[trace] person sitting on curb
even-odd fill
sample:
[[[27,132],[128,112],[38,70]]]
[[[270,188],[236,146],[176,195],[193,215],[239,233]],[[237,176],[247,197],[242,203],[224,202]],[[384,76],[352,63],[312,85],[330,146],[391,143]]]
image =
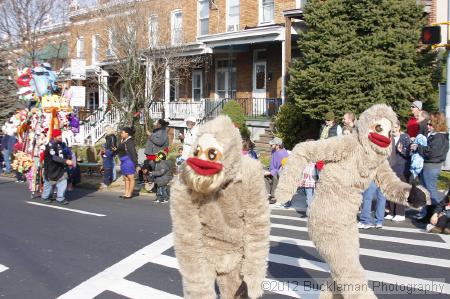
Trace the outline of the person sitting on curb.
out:
[[[437,206],[436,206],[430,219],[430,224],[428,224],[426,228],[427,232],[433,233],[437,233],[450,234],[450,199],[449,201],[450,193],[450,187],[447,194]]]

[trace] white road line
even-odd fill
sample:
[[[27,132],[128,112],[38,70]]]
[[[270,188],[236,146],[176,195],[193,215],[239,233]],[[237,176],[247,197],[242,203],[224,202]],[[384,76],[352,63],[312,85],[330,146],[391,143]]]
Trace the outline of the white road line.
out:
[[[173,242],[172,233],[162,238],[143,248],[108,268],[92,277],[66,293],[58,297],[57,299],[77,299],[81,298],[86,299],[90,299],[94,298],[103,292],[114,287],[115,284],[119,283],[128,275],[144,265],[160,254],[173,246]]]
[[[387,226],[383,226],[383,230],[391,231],[395,231],[409,233],[417,233],[428,234],[424,229],[408,228],[399,227]],[[295,220],[303,222],[307,222],[308,220],[307,218],[303,218],[290,216],[286,216],[282,215],[273,214],[272,213],[271,218],[278,219]]]
[[[9,268],[1,264],[0,265],[0,273],[5,271],[9,269]]]
[[[124,279],[118,281],[108,289],[111,291],[120,295],[131,298],[138,299],[182,299],[182,297],[177,296],[170,293],[166,292],[156,289],[134,282]]]
[[[375,257],[379,258],[395,260],[413,263],[428,265],[450,268],[450,259],[442,259],[412,255],[401,253],[397,253],[372,249],[360,248],[360,255]],[[279,236],[274,236],[270,235],[270,241],[295,245],[315,248],[315,247],[312,241],[285,237]]]
[[[437,282],[416,278],[385,273],[367,270],[365,271],[368,280],[374,281],[385,282],[391,284],[414,285],[429,285],[436,284],[443,288],[438,290],[445,294],[450,294],[450,284],[441,282]],[[269,257],[270,262],[308,269],[323,272],[330,272],[329,266],[325,263],[311,260],[280,255],[274,254],[270,254]],[[151,262],[157,264],[167,267],[178,269],[178,263],[176,258],[164,255],[160,255],[152,260]],[[276,292],[276,293],[290,296],[294,298],[306,298],[305,294],[300,292],[296,292],[292,290],[284,289]],[[274,280],[266,277],[265,281],[274,281]]]
[[[71,209],[62,207],[45,204],[41,203],[26,201],[29,204],[46,207],[56,209],[73,212],[76,213],[94,216],[100,217],[104,217],[107,215],[95,213],[79,210],[75,209]]]
[[[429,280],[422,279],[392,274],[366,270],[367,279],[373,281],[385,282],[390,284],[413,285],[427,285],[438,284],[442,289],[442,291],[439,287],[439,291],[445,294],[450,294],[450,284],[442,282],[436,282]],[[330,272],[329,266],[326,263],[304,259],[299,259],[282,255],[270,254],[269,259],[272,262],[281,264],[310,269],[318,271],[326,272]]]
[[[177,259],[173,257],[165,255],[160,255],[151,260],[151,264],[152,263],[156,264],[175,269],[179,270],[179,265]],[[317,296],[312,297],[302,293],[300,298],[300,292],[288,289],[286,286],[282,288],[273,288],[273,293],[289,296],[291,298],[297,298],[308,299],[317,298]],[[283,286],[282,282],[278,282],[277,280],[266,278],[265,280],[272,286]]]
[[[405,238],[400,238],[394,237],[384,236],[369,234],[365,234],[359,233],[359,237],[364,239],[382,241],[398,243],[411,245],[422,246],[427,246],[431,247],[436,248],[450,249],[450,245],[444,242],[438,242],[422,240],[418,240]],[[290,230],[308,232],[308,227],[301,227],[281,224],[273,223],[272,222],[271,227],[285,229]]]

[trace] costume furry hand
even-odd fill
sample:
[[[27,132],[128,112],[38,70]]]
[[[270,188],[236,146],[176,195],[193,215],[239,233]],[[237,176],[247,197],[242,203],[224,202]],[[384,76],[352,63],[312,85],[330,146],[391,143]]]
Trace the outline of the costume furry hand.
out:
[[[431,204],[430,199],[430,195],[428,191],[421,186],[417,186],[416,184],[413,184],[408,198],[407,201],[410,207],[417,208],[417,209],[422,207],[428,204]]]

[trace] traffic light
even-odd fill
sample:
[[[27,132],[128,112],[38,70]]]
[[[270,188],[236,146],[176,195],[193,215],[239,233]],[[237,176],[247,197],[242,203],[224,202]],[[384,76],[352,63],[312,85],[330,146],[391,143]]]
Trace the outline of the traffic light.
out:
[[[426,26],[422,28],[421,39],[423,44],[431,45],[440,44],[441,42],[441,30],[440,26]]]

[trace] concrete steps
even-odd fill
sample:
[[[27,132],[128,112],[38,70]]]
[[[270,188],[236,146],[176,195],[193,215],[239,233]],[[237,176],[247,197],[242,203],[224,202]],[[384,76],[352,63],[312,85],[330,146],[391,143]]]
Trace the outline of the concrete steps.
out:
[[[270,123],[269,128],[266,128],[264,134],[261,134],[258,140],[255,141],[255,150],[258,152],[271,153],[271,147],[269,143],[274,137],[273,131],[274,129],[274,122]]]

